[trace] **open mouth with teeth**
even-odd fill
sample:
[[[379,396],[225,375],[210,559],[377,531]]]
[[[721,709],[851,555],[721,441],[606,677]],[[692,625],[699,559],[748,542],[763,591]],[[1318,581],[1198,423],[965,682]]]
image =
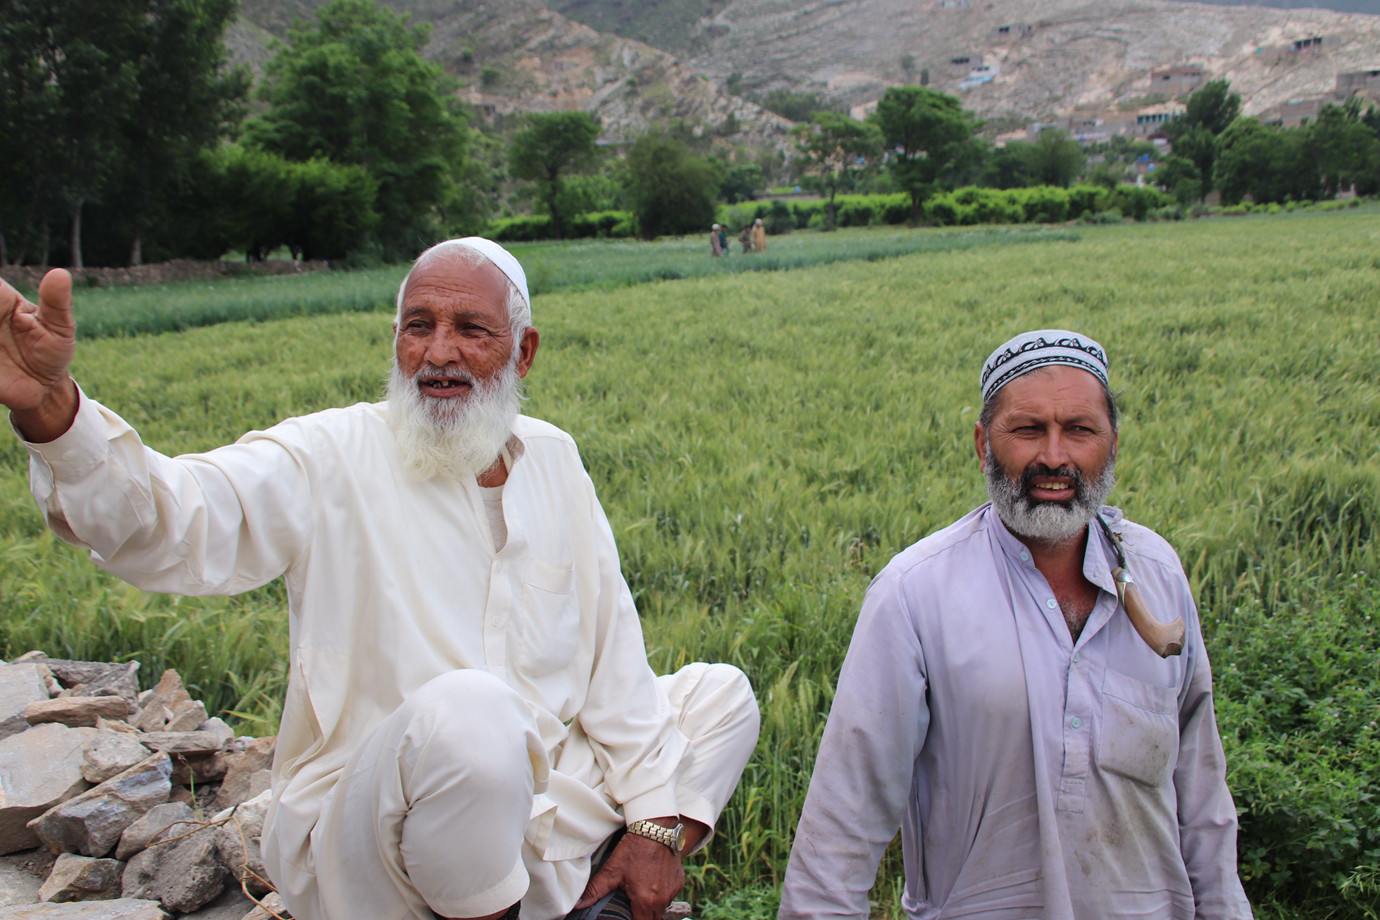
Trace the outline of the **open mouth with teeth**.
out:
[[[1047,469],[1026,470],[1022,478],[1023,493],[1029,501],[1042,502],[1062,502],[1074,500],[1080,492],[1082,481],[1080,474],[1075,470],[1062,469],[1058,471]]]
[[[416,379],[416,383],[422,395],[438,398],[452,398],[464,395],[475,386],[473,380],[466,375],[438,374],[419,375]]]

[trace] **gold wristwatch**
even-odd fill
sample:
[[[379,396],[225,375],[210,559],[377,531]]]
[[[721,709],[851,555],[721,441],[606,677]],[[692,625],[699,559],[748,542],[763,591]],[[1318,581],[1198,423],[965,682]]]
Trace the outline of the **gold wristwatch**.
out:
[[[627,825],[627,832],[639,836],[644,837],[667,846],[675,855],[681,856],[684,844],[684,827],[683,823],[677,823],[674,827],[668,828],[649,820],[639,820]]]

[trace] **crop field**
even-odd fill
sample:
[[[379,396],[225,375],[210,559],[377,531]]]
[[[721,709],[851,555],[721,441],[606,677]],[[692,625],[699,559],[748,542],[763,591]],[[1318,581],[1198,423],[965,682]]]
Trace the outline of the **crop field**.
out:
[[[1380,213],[1340,213],[1061,229],[1012,247],[996,237],[813,266],[789,262],[790,244],[847,248],[868,236],[798,234],[781,240],[781,270],[720,273],[640,284],[615,284],[619,273],[640,270],[635,249],[596,286],[573,282],[575,262],[598,264],[601,243],[516,248],[537,281],[533,315],[542,337],[525,410],[573,433],[612,522],[657,670],[699,659],[732,661],[749,673],[763,710],[763,738],[708,855],[690,873],[703,920],[769,916],[847,640],[868,581],[894,553],[986,500],[971,443],[981,362],[995,345],[1022,329],[1055,326],[1084,330],[1107,346],[1124,411],[1114,502],[1177,546],[1202,608],[1231,783],[1242,816],[1241,871],[1261,917],[1380,917],[1380,548]],[[109,577],[47,533],[27,494],[24,450],[11,436],[0,440],[0,657],[39,647],[56,656],[140,659],[146,681],[175,666],[202,697],[242,721],[246,733],[273,732],[285,683],[286,622],[280,585],[226,600],[145,595]],[[154,448],[173,453],[208,449],[289,415],[379,397],[391,357],[390,300],[402,269],[363,275],[384,293],[355,311],[223,324],[160,334],[111,335],[80,342],[74,373],[87,392],[123,414]],[[890,856],[875,888],[878,914],[896,914],[900,861]],[[103,310],[110,292],[78,291],[78,313]]]

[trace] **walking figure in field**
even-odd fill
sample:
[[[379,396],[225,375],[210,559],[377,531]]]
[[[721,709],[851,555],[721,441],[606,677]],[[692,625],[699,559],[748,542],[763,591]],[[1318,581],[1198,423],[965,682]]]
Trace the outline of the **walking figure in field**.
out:
[[[910,918],[1219,920],[1252,916],[1237,873],[1237,823],[1213,709],[1211,674],[1194,602],[1177,554],[1162,538],[1103,503],[1113,488],[1119,418],[1101,345],[1073,331],[1043,330],[1016,336],[993,352],[980,373],[983,406],[973,437],[991,501],[897,555],[869,586],[842,670],[785,876],[780,919],[869,917],[868,897],[884,850],[901,828],[905,870],[904,910]]]
[[[762,220],[757,218],[752,227],[751,232],[752,250],[758,252],[762,252],[766,250],[766,231]]]
[[[743,253],[748,253],[752,251],[752,225],[745,225],[739,235],[738,239],[741,245]]]
[[[554,426],[519,414],[522,384],[539,350],[523,268],[506,250],[486,239],[443,242],[422,254],[399,288],[388,399],[288,420],[209,453],[170,458],[145,447],[123,419],[82,393],[68,373],[75,333],[69,274],[57,269],[43,278],[35,306],[0,281],[0,397],[31,455],[31,488],[51,528],[101,566],[145,590],[230,595],[284,577],[292,626],[290,676],[273,771],[273,799],[263,834],[263,861],[297,920],[555,919],[575,908],[640,920],[656,920],[683,884],[682,857],[707,839],[755,744],[759,716],[747,679],[732,666],[697,663],[662,678],[651,673],[630,592],[622,577],[612,533],[571,438]]]
[[[711,255],[717,258],[723,254],[723,247],[721,235],[721,229],[719,224],[715,223],[712,226],[710,235]]]

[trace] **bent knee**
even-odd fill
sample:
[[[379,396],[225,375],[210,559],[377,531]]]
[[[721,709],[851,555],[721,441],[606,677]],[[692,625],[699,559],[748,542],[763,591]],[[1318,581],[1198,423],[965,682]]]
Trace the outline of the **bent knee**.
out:
[[[520,695],[498,677],[483,671],[465,669],[448,672],[433,679],[409,695],[399,710],[399,714],[418,730],[429,736],[457,738],[469,748],[498,750],[504,748],[529,746],[536,735],[535,721],[529,708]]]

